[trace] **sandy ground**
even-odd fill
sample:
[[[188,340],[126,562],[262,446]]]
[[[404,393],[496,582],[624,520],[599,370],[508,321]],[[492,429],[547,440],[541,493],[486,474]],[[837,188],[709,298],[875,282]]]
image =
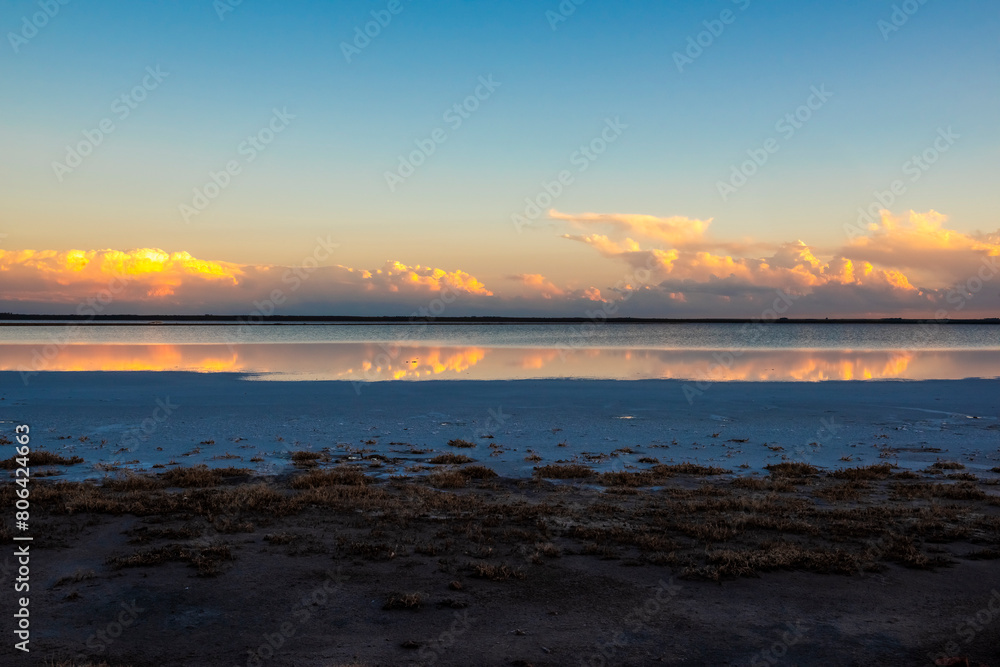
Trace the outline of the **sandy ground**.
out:
[[[269,475],[288,468],[290,451],[326,451],[340,457],[378,454],[390,459],[383,473],[398,473],[446,449],[448,440],[465,439],[478,445],[473,456],[509,477],[530,477],[534,465],[573,460],[620,471],[642,466],[640,458],[709,464],[751,473],[780,460],[806,461],[824,468],[842,467],[846,456],[855,465],[886,461],[917,470],[940,458],[961,460],[972,470],[983,472],[1000,465],[999,380],[825,382],[821,383],[718,383],[699,387],[680,381],[580,381],[566,380],[382,382],[261,382],[230,374],[122,372],[40,373],[25,386],[16,372],[0,373],[0,421],[32,425],[36,445],[68,455],[80,455],[86,463],[66,471],[68,479],[103,476],[99,463],[139,470],[167,464],[251,467]]]
[[[594,490],[584,485],[482,479],[451,491],[382,481],[363,486],[324,486],[291,511],[241,494],[260,483],[246,478],[211,488],[89,489],[87,505],[78,490],[45,494],[52,480],[37,483],[32,570],[32,654],[25,658],[4,647],[2,665],[87,664],[91,659],[113,665],[539,665],[930,665],[938,655],[963,656],[994,666],[1000,658],[1000,512],[994,485],[977,501],[887,500],[879,493],[895,484],[922,485],[922,480],[874,484],[852,502],[815,502],[814,491],[843,483],[818,476],[791,480],[792,488],[768,494],[735,489],[729,475],[707,480],[678,475],[657,489]],[[916,502],[926,509],[961,508],[913,532],[920,552],[950,564],[892,563],[890,551],[864,551],[861,568],[838,557],[821,565],[801,563],[742,576],[724,573],[717,582],[692,574],[711,549],[764,547],[786,537],[827,553],[834,546],[857,554],[880,542],[881,521],[839,535],[830,512],[896,504],[906,513]],[[711,546],[682,536],[691,526],[732,525],[748,514],[765,517],[767,509],[714,515],[722,499],[786,503],[799,509],[777,514],[809,519],[821,530],[744,528]],[[607,532],[584,534],[573,530],[627,528],[641,508],[659,502],[678,524],[661,532],[675,541],[668,547]],[[92,512],[98,498],[123,499],[135,512],[120,513],[111,506]],[[477,564],[506,565],[511,576],[477,577]],[[163,562],[133,562],[131,557],[177,547]],[[387,604],[408,594],[420,596],[414,608]],[[670,503],[694,500],[688,513],[669,511]],[[288,497],[288,479],[267,482]],[[3,596],[3,617],[14,614],[10,596]],[[891,530],[908,531],[906,518]],[[147,506],[135,499],[158,497]]]

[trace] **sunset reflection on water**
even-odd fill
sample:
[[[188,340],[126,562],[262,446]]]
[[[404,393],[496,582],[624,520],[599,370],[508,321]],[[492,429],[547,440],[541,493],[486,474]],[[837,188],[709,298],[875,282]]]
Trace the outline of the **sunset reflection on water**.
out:
[[[666,378],[717,381],[801,381],[897,379],[950,379],[1000,376],[1000,355],[996,351],[970,350],[748,350],[737,351],[688,349],[658,350],[618,348],[565,349],[363,343],[248,344],[140,344],[0,345],[0,371],[160,371],[229,372],[263,374],[270,379],[383,380],[577,378],[628,379]]]

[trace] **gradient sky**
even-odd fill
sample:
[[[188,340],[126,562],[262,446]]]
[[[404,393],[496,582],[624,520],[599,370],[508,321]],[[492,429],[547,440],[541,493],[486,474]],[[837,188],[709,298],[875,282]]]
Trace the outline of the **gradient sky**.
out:
[[[878,0],[813,3],[752,0],[674,3],[585,1],[552,28],[559,2],[399,2],[400,12],[348,63],[341,46],[390,2],[153,1],[137,3],[42,0],[59,11],[45,18],[39,3],[9,0],[0,11],[0,78],[5,83],[0,113],[0,309],[18,312],[72,312],[107,288],[115,272],[130,276],[102,312],[247,312],[279,288],[278,313],[408,314],[445,296],[448,314],[583,315],[600,307],[617,315],[758,317],[781,290],[793,297],[788,316],[1000,316],[1000,229],[996,180],[1000,143],[1000,8],[995,1],[901,3],[917,10],[901,22],[900,3]],[[448,139],[393,191],[384,175],[439,127]],[[186,219],[179,208],[234,159],[242,169],[204,210]],[[531,224],[519,229],[511,219],[564,169],[573,179]],[[771,138],[777,148],[744,184],[722,197],[718,184]],[[251,163],[239,147],[271,122],[275,108],[295,117]],[[627,127],[581,172],[574,152],[600,135],[610,118]],[[106,118],[115,126],[71,172],[54,167]],[[443,116],[490,78],[500,84],[457,128]],[[791,134],[776,123],[808,101],[814,88],[833,93]],[[147,67],[167,74],[125,118],[118,98],[149,79]],[[708,27],[723,28],[680,72],[675,58]],[[907,162],[935,146],[948,148],[926,170]],[[318,237],[339,245],[313,270]],[[897,180],[906,189],[887,205],[874,197]],[[859,207],[872,208],[872,220],[857,224]],[[298,283],[285,277],[290,266],[303,266]],[[712,24],[727,10],[732,21]]]

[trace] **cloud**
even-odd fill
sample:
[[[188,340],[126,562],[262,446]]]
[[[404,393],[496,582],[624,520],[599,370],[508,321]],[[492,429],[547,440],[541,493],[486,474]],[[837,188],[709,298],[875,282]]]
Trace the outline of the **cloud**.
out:
[[[185,252],[170,253],[157,249],[146,248],[129,250],[0,251],[0,302],[6,309],[21,310],[20,305],[45,312],[44,304],[76,307],[78,311],[90,313],[99,303],[99,312],[251,312],[261,299],[271,299],[276,309],[280,306],[295,309],[297,305],[325,303],[328,309],[339,302],[420,306],[445,293],[461,297],[490,298],[494,295],[479,279],[463,271],[442,269],[391,261],[372,271],[342,266],[303,266],[249,265],[198,259]]]
[[[547,213],[551,219],[570,222],[581,227],[592,225],[602,225],[624,233],[662,242],[675,246],[687,245],[702,241],[708,228],[712,224],[712,219],[702,220],[680,216],[664,217],[636,214],[600,214],[596,213],[568,214],[552,209]]]
[[[990,234],[970,234],[946,228],[948,216],[932,210],[922,214],[911,210],[899,217],[883,209],[879,222],[869,225],[862,235],[856,235],[860,230],[855,230],[854,238],[838,251],[843,256],[901,270],[908,270],[922,285],[942,287],[967,280],[971,272],[987,258],[1000,256],[1000,231]]]
[[[705,249],[711,244],[660,247],[628,237],[616,239],[604,234],[563,234],[564,238],[588,245],[605,258],[623,261],[637,274],[646,269],[650,275],[641,287],[642,296],[630,304],[634,309],[655,310],[658,297],[661,316],[680,316],[680,312],[708,316],[753,316],[754,309],[766,305],[778,291],[802,298],[796,305],[796,316],[904,316],[929,317],[943,309],[951,316],[994,316],[1000,311],[996,288],[973,295],[1000,271],[1000,232],[968,234],[944,227],[947,217],[933,211],[896,216],[884,210],[880,224],[874,224],[840,248],[823,256],[801,240],[777,245],[766,255],[715,253]],[[587,214],[588,221],[618,220],[624,216]],[[957,284],[978,289],[951,290]],[[575,223],[577,217],[561,216]]]
[[[554,284],[544,276],[540,274],[517,274],[508,277],[512,280],[516,280],[544,298],[549,299],[556,297],[563,296],[566,292]]]
[[[967,233],[949,228],[948,217],[933,211],[895,215],[887,212],[837,248],[820,249],[802,240],[779,243],[724,244],[704,237],[710,221],[620,214],[552,214],[557,225],[576,228],[562,237],[590,248],[598,259],[576,264],[578,273],[565,282],[553,281],[541,272],[507,275],[506,289],[493,291],[479,278],[464,271],[389,261],[374,270],[335,265],[290,266],[242,264],[197,258],[185,252],[167,252],[158,249],[62,251],[0,250],[0,310],[40,313],[97,312],[246,314],[258,311],[282,314],[408,315],[510,315],[587,317],[599,307],[619,317],[758,317],[778,299],[791,299],[790,317],[997,317],[1000,313],[1000,231]],[[628,267],[622,276],[615,264]]]

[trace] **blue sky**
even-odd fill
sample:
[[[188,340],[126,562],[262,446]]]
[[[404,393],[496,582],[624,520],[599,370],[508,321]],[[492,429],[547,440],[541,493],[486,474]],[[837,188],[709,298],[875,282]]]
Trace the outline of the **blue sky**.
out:
[[[542,274],[563,286],[611,279],[622,270],[562,236],[573,231],[547,220],[519,234],[510,219],[570,162],[574,151],[598,136],[607,119],[618,118],[628,129],[551,204],[557,211],[710,219],[713,238],[778,244],[798,240],[831,252],[847,242],[842,227],[901,175],[904,161],[932,146],[939,129],[950,127],[960,138],[889,209],[894,213],[938,211],[962,234],[997,229],[995,181],[1000,97],[997,42],[1000,8],[993,2],[911,1],[906,22],[885,34],[897,3],[870,0],[829,3],[751,0],[683,3],[586,1],[552,28],[559,2],[470,3],[399,0],[399,13],[348,64],[341,46],[390,2],[263,2],[247,0],[218,15],[222,1],[125,3],[68,1],[28,41],[13,44],[38,2],[6,1],[1,16],[0,74],[7,90],[0,103],[3,248],[26,249],[160,248],[224,262],[293,264],[308,252],[315,235],[333,233],[344,249],[338,263],[372,269],[389,260],[469,271],[493,284],[509,275]],[[267,125],[274,109],[286,109],[295,119],[206,209],[185,223],[178,209],[231,159],[240,159],[238,145]],[[61,182],[51,166],[105,118],[114,119],[115,130]],[[447,140],[393,192],[384,175],[437,128],[447,129]],[[780,147],[737,192],[723,201],[718,183],[771,137]],[[170,73],[125,120],[114,117],[113,101],[142,82],[147,66]],[[501,84],[460,126],[451,130],[441,117],[489,75]],[[782,138],[774,124],[806,102],[814,86],[833,93],[792,136]],[[731,20],[680,73],[674,58],[725,12]]]

